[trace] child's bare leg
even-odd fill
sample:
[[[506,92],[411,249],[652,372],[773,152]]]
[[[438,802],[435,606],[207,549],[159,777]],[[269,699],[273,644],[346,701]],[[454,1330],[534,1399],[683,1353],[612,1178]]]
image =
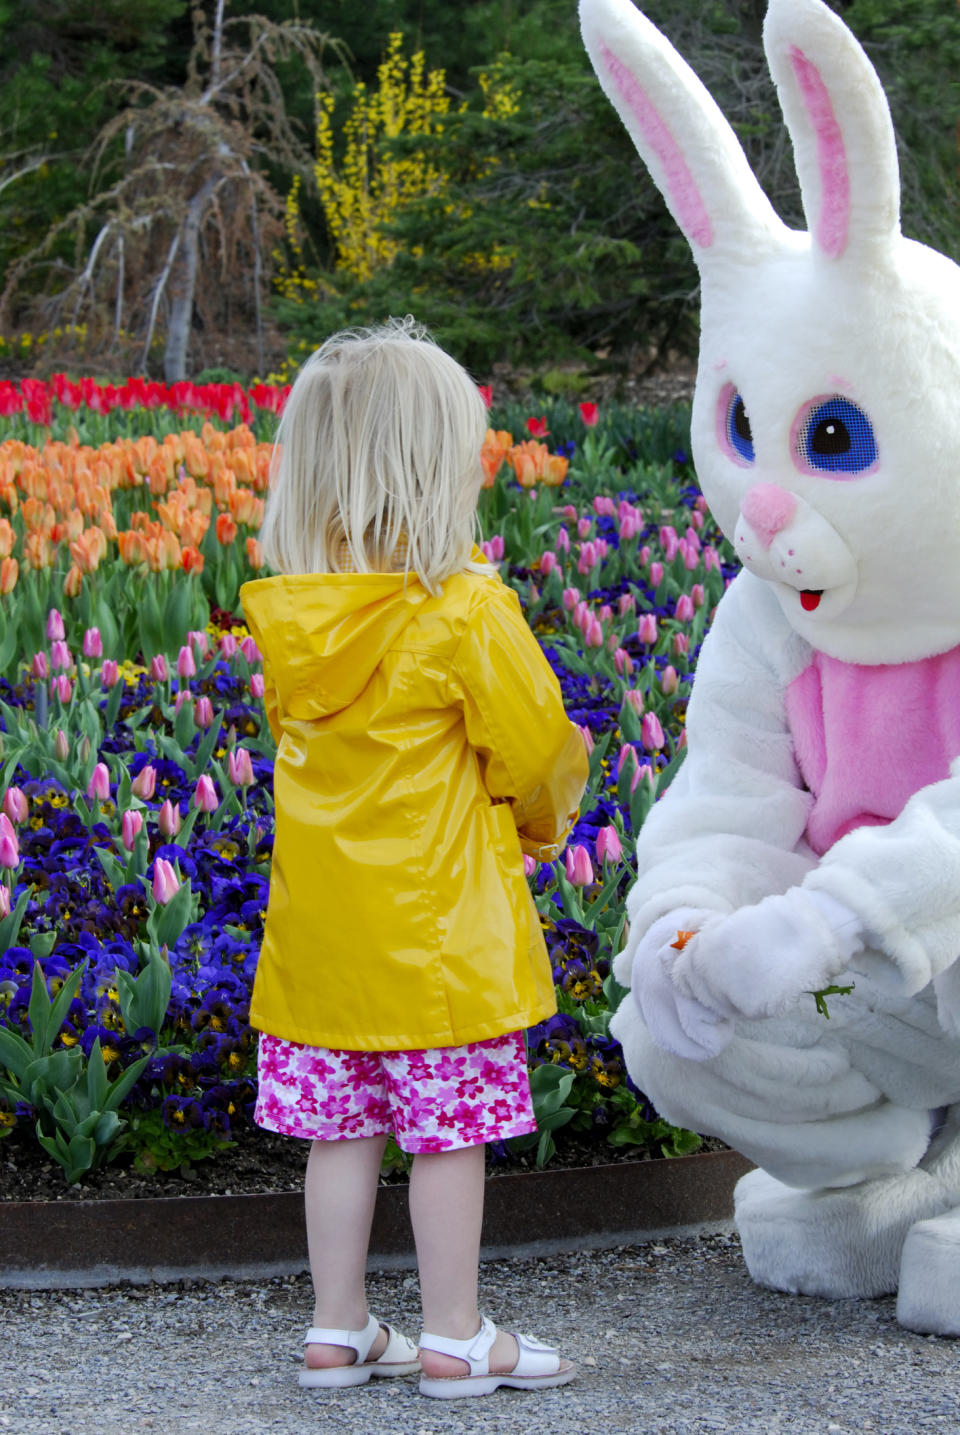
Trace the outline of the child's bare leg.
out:
[[[365,1291],[366,1260],[385,1136],[362,1138],[313,1142],[307,1165],[305,1199],[308,1248],[315,1295],[314,1326],[357,1331],[364,1329],[368,1319]],[[352,1364],[357,1354],[341,1345],[311,1344],[306,1347],[306,1367],[315,1369]],[[386,1346],[387,1334],[381,1330],[367,1358],[375,1360]]]
[[[455,1339],[468,1339],[481,1329],[477,1295],[479,1254],[484,1196],[485,1146],[479,1145],[441,1153],[419,1153],[414,1158],[410,1182],[410,1213],[416,1245],[425,1331]],[[511,1334],[499,1331],[490,1353],[490,1372],[512,1371],[518,1358],[517,1343]],[[421,1364],[425,1375],[440,1377],[467,1373],[465,1361],[424,1349],[421,1353]]]

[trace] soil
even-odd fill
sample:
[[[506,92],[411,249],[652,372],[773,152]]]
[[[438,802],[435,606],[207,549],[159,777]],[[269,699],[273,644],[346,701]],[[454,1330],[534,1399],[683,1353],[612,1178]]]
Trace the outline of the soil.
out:
[[[697,367],[694,361],[672,355],[654,368],[648,352],[638,349],[629,353],[618,354],[590,369],[574,363],[559,363],[550,371],[554,378],[554,390],[559,396],[603,403],[616,402],[644,408],[657,408],[692,400]],[[495,405],[511,402],[535,401],[543,397],[541,371],[514,368],[508,363],[494,364],[489,380],[492,385]],[[569,385],[565,387],[562,380],[565,375],[569,377]]]
[[[0,1143],[0,1202],[127,1199],[185,1196],[256,1194],[302,1190],[308,1143],[253,1128],[238,1131],[234,1145],[195,1165],[143,1175],[121,1159],[87,1175],[72,1187],[66,1184],[60,1166],[48,1157],[29,1132],[14,1132]],[[552,1170],[658,1158],[635,1148],[615,1148],[602,1139],[567,1139],[548,1166]],[[490,1167],[491,1175],[507,1174],[536,1168],[533,1152]],[[707,1137],[701,1151],[725,1149],[722,1143]],[[386,1183],[406,1182],[406,1175],[398,1171],[383,1178]]]

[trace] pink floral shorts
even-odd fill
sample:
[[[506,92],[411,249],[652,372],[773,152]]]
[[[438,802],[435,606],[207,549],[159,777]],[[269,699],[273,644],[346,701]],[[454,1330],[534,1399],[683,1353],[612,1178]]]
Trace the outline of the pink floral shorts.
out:
[[[500,1140],[536,1131],[522,1032],[511,1033],[457,1047],[418,1050],[366,1052],[313,1047],[260,1033],[258,1062],[259,1090],[254,1120],[265,1129],[306,1139],[333,1140],[393,1134],[399,1146],[408,1153],[447,1151]]]

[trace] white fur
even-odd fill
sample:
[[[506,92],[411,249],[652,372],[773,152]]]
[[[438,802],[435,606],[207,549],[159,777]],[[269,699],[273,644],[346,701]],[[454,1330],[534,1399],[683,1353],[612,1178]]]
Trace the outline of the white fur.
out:
[[[637,843],[638,879],[627,900],[632,936],[615,969],[624,980],[639,949],[643,972],[612,1023],[633,1076],[667,1117],[726,1138],[765,1169],[742,1184],[736,1205],[749,1268],[765,1284],[826,1294],[871,1294],[895,1288],[903,1249],[902,1319],[915,1329],[960,1330],[960,1279],[923,1290],[933,1259],[960,1269],[960,1220],[943,1215],[960,1204],[960,1129],[953,1118],[929,1151],[930,1109],[960,1102],[960,768],[916,792],[889,825],[854,829],[818,859],[803,838],[812,801],[801,780],[787,722],[786,689],[819,652],[847,664],[902,664],[946,653],[960,645],[960,416],[960,271],[950,260],[900,235],[896,150],[889,111],[873,68],[848,28],[821,0],[770,0],[763,40],[795,152],[809,234],[791,232],[773,215],[725,118],[684,61],[628,0],[580,0],[584,39],[600,78],[689,240],[702,277],[702,337],[691,429],[702,492],[746,568],[723,597],[700,658],[688,718],[688,757],[675,783],[651,814]],[[832,999],[827,1022],[796,984],[837,970],[830,934],[798,916],[799,944],[775,938],[767,993],[757,956],[773,929],[752,916],[772,894],[830,897],[850,914],[867,947],[850,961],[854,993]],[[877,456],[859,470],[832,471],[802,437],[802,419],[816,400],[855,404],[871,425]],[[655,924],[684,909],[700,913],[705,935],[722,933],[715,973],[691,945],[676,962]],[[739,393],[749,421],[751,447],[722,421]],[[677,983],[678,998],[701,1005],[685,1010],[646,969],[654,959]],[[777,1014],[726,1027],[731,1011]]]

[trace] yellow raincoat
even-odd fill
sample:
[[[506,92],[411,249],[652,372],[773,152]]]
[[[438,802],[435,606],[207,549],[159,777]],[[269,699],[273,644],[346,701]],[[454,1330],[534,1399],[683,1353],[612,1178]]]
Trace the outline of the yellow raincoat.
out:
[[[464,1044],[526,1027],[555,1012],[555,995],[543,935],[522,868],[522,849],[547,861],[558,854],[575,819],[588,771],[584,743],[563,709],[558,683],[524,619],[517,599],[491,569],[489,574],[461,573],[445,581],[442,596],[431,596],[415,578],[392,573],[282,576],[249,582],[240,590],[245,616],[264,658],[268,718],[279,744],[275,768],[276,833],[265,934],[252,996],[251,1023],[262,1031],[312,1045],[359,1050],[413,1049]]]

